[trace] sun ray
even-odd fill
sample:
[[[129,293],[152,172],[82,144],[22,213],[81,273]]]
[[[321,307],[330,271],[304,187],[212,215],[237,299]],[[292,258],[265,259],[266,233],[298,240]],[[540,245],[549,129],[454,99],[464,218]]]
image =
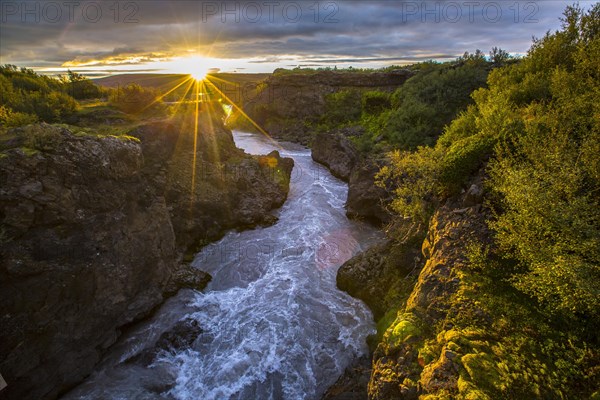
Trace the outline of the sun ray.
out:
[[[257,129],[276,147],[281,150],[282,146],[276,141],[261,127],[251,118],[245,113],[241,107],[240,107],[227,96],[215,85],[208,79],[205,79],[221,96],[237,110]]]
[[[159,102],[166,96],[171,93],[178,88],[191,79],[187,77],[187,79],[178,84],[170,90],[159,96],[153,101],[142,109],[140,112],[142,112]]]
[[[177,102],[176,103],[173,111],[172,118],[173,118],[177,115],[180,108],[183,103],[184,105],[185,100],[187,97],[189,92],[192,88],[195,82],[196,81],[189,79],[191,80],[188,80],[189,83],[186,89],[181,98],[181,101]]]
[[[213,122],[213,117],[217,115],[214,108],[214,104],[211,100],[206,103],[206,108],[209,115],[208,116],[207,121],[209,125],[209,129],[208,132],[210,136],[207,140],[210,140],[211,148],[213,155],[213,159],[218,162],[220,162],[220,158],[218,144],[215,134],[215,127]],[[206,83],[203,80],[202,85],[204,91],[207,87]]]
[[[195,188],[196,171],[197,155],[198,128],[199,110],[199,94],[200,82],[196,80],[195,85],[195,89],[196,93],[195,100],[194,128],[193,147],[192,177],[190,199],[190,209],[194,208],[193,207]]]

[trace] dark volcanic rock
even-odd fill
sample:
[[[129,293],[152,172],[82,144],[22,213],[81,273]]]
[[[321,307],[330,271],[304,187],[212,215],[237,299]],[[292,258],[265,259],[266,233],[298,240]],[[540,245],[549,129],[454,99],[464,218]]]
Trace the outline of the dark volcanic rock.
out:
[[[371,371],[371,362],[370,357],[365,356],[353,362],[344,372],[335,384],[329,388],[322,398],[322,400],[367,400],[368,398],[367,388]]]
[[[460,271],[468,268],[467,244],[476,240],[485,243],[489,243],[490,235],[486,221],[490,215],[480,204],[465,208],[460,208],[462,201],[450,202],[437,210],[431,220],[427,236],[423,243],[422,248],[425,263],[403,311],[399,311],[394,327],[390,328],[375,351],[373,357],[373,369],[369,386],[369,398],[385,400],[390,398],[415,399],[421,396],[454,393],[458,393],[458,382],[462,367],[457,363],[464,354],[456,353],[460,350],[453,341],[460,342],[456,337],[449,341],[446,332],[452,331],[452,324],[444,325],[448,315],[455,315],[470,302],[466,299],[458,302],[452,300],[462,285]],[[416,330],[404,340],[396,341],[390,333],[403,323],[408,327],[416,321],[428,327],[434,327],[433,332]],[[419,349],[425,339],[436,343],[436,355],[426,360],[420,358]],[[481,309],[473,302],[473,314],[492,323]]]
[[[482,207],[483,197],[481,179],[479,175],[469,190],[462,195],[449,200],[435,212],[425,233],[424,227],[409,220],[397,221],[390,228],[394,240],[375,247],[347,261],[338,271],[337,284],[339,288],[364,301],[372,310],[376,320],[388,315],[396,319],[383,335],[374,352],[371,375],[368,387],[368,399],[416,399],[426,394],[456,393],[460,370],[457,362],[461,357],[455,344],[446,341],[446,336],[437,333],[449,314],[456,315],[466,305],[464,301],[454,302],[453,297],[461,286],[461,270],[467,266],[467,244],[475,242],[489,244],[491,240],[486,220],[490,217],[489,211]],[[426,340],[439,342],[436,357],[423,359],[418,351]],[[345,373],[333,389],[362,382],[362,378]],[[488,316],[474,304],[473,315],[491,323]],[[398,332],[404,332],[404,337],[398,341]],[[443,328],[451,331],[452,323]]]
[[[372,162],[365,162],[348,137],[363,133],[361,127],[348,127],[328,132],[321,132],[316,135],[311,146],[312,159],[326,166],[333,175],[347,182],[349,187],[348,196],[346,204],[347,215],[352,218],[363,219],[378,225],[384,224],[390,221],[391,217],[385,206],[390,200],[390,195],[386,189],[375,186],[375,176],[380,168]]]
[[[405,233],[403,242],[390,241],[376,246],[354,257],[341,266],[337,274],[337,286],[351,295],[364,301],[373,312],[375,320],[379,319],[393,306],[397,306],[398,299],[393,296],[389,296],[390,291],[395,288],[410,287],[414,282],[414,277],[419,271],[422,266],[422,259],[419,245],[423,239],[422,229],[416,226],[408,226],[404,228]]]
[[[178,321],[172,328],[161,335],[156,344],[154,351],[159,350],[178,350],[191,347],[194,342],[203,331],[197,320],[189,318]]]
[[[164,292],[168,295],[172,295],[182,288],[201,290],[210,282],[211,278],[209,274],[194,267],[186,263],[182,263],[176,268],[175,268],[167,285]]]
[[[378,166],[371,164],[364,164],[355,168],[350,176],[348,196],[346,204],[348,217],[364,219],[377,224],[384,224],[390,221],[392,215],[385,209],[385,204],[389,203],[390,199],[390,194],[385,189],[375,185],[375,177],[379,170]]]
[[[311,146],[311,153],[313,160],[326,166],[331,172],[335,176],[347,182],[354,168],[359,160],[359,155],[353,144],[345,137],[341,134],[336,132],[328,133],[323,132],[316,135]]]
[[[182,253],[203,240],[216,238],[227,229],[248,226],[262,221],[273,222],[269,210],[285,202],[292,163],[275,152],[262,158],[247,155],[235,147],[231,134],[218,123],[201,120],[197,150],[194,158],[193,133],[189,123],[153,123],[136,130],[135,138],[76,136],[64,128],[42,124],[12,130],[15,137],[0,153],[0,372],[9,385],[0,394],[1,399],[51,399],[83,379],[92,369],[106,349],[117,340],[121,327],[146,316],[170,294],[183,286],[201,289],[211,277],[181,263]]]
[[[31,134],[40,138],[47,150],[34,152],[17,148],[5,151],[0,159],[0,213],[4,235],[0,268],[1,337],[0,342],[0,369],[9,386],[0,394],[5,398],[53,398],[60,391],[84,378],[99,359],[102,352],[116,340],[120,327],[146,315],[163,300],[162,293],[178,258],[173,230],[164,197],[146,198],[147,182],[140,176],[144,158],[138,142],[111,137],[76,137],[65,129],[41,125],[27,128],[40,131]]]
[[[200,245],[220,237],[226,230],[268,224],[274,220],[269,211],[282,205],[286,199],[293,159],[281,158],[277,150],[266,156],[249,156],[235,146],[231,132],[218,123],[200,120],[199,134],[194,153],[193,127],[183,124],[184,128],[162,122],[145,125],[130,134],[141,140],[146,162],[145,173],[149,180],[153,180],[158,192],[165,197],[169,208],[178,245],[183,251],[194,252]]]

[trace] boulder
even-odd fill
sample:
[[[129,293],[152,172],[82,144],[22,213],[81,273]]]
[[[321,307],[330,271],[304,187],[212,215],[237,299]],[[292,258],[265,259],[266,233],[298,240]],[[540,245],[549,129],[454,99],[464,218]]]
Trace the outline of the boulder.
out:
[[[348,182],[352,172],[359,160],[359,155],[353,144],[344,136],[337,132],[321,132],[316,135],[311,146],[311,153],[313,160],[327,167],[333,175],[347,182]]]
[[[390,193],[383,188],[375,185],[375,177],[379,170],[378,166],[370,163],[366,163],[355,168],[350,176],[348,196],[346,204],[347,211],[347,215],[352,218],[363,219],[379,225],[388,223],[391,219],[391,215],[385,206],[390,200]]]
[[[0,160],[0,213],[3,236],[0,276],[1,331],[0,336],[0,370],[8,385],[1,395],[8,399],[39,399],[54,398],[62,391],[82,380],[99,360],[104,350],[116,341],[121,327],[145,316],[163,300],[163,291],[176,265],[178,256],[173,228],[165,200],[148,194],[148,184],[142,176],[143,157],[141,147],[135,140],[110,137],[76,136],[64,128],[40,125],[14,132],[23,139],[22,146],[3,151]],[[31,135],[39,139],[38,150],[31,150]]]

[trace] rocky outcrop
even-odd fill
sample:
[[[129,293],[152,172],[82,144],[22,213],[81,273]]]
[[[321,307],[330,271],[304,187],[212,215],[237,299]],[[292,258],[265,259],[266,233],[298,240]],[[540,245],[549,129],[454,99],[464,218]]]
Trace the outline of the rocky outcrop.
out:
[[[430,351],[423,344],[425,340],[436,340],[430,336],[432,327],[439,327],[455,304],[452,300],[461,285],[461,272],[468,264],[466,247],[468,243],[484,240],[489,236],[486,220],[487,214],[482,211],[481,204],[463,208],[458,204],[447,204],[436,212],[431,221],[427,237],[423,243],[422,250],[426,261],[404,309],[399,311],[396,319],[386,331],[373,356],[373,369],[369,386],[369,398],[382,400],[391,398],[408,399],[415,399],[420,395],[431,393],[456,393],[460,368],[457,357],[456,346],[442,338],[438,349]],[[447,326],[445,330],[450,331],[452,326]]]
[[[196,160],[204,160],[204,164],[196,163],[195,177],[185,176],[193,171],[194,140],[187,121],[172,125],[157,122],[139,129],[131,137],[76,135],[64,128],[42,124],[12,130],[0,153],[0,308],[0,372],[9,386],[0,392],[1,399],[51,399],[81,380],[90,372],[105,350],[116,341],[122,327],[148,315],[164,298],[182,286],[202,288],[210,277],[181,262],[183,251],[198,246],[198,239],[214,239],[226,229],[270,220],[268,210],[282,203],[286,196],[291,162],[274,154],[261,158],[249,156],[235,148],[231,134],[211,121],[203,120],[200,125]],[[204,176],[201,166],[212,171],[240,166],[244,174]],[[255,210],[250,205],[254,198],[257,205]],[[190,214],[193,221],[183,221]],[[227,212],[215,211],[229,207]]]
[[[130,133],[134,137],[139,138],[147,161],[144,174],[157,188],[158,193],[166,199],[173,224],[178,247],[187,252],[195,252],[201,245],[220,237],[226,230],[234,228],[249,228],[257,225],[272,224],[275,218],[268,211],[282,205],[286,198],[293,163],[292,159],[280,157],[277,151],[265,156],[249,156],[235,146],[231,133],[220,125],[201,118],[198,130],[202,132],[194,143],[194,127],[187,124],[191,121],[181,121],[182,127],[172,123],[160,122],[146,125]]]
[[[370,357],[364,356],[354,361],[350,366],[348,366],[337,382],[329,388],[323,396],[321,400],[366,400],[368,396],[367,388],[370,376],[371,368],[371,362]]]
[[[133,140],[110,137],[77,137],[65,129],[51,126],[38,126],[15,132],[22,145],[3,152],[0,161],[0,213],[3,233],[0,294],[1,312],[0,369],[9,386],[0,394],[6,399],[53,398],[61,390],[83,379],[99,359],[102,352],[116,340],[119,328],[147,314],[162,301],[162,292],[176,266],[178,256],[173,229],[164,198],[152,197],[141,174],[144,160],[139,144]]]
[[[417,228],[407,228],[412,230],[403,242],[391,241],[375,246],[351,259],[338,270],[337,279],[337,286],[351,295],[364,301],[373,312],[375,320],[382,318],[387,311],[401,304],[400,293],[402,289],[407,290],[414,282],[414,277],[422,267],[422,257],[415,244],[422,239],[422,235]]]
[[[482,207],[483,194],[480,176],[463,195],[449,201],[435,213],[424,236],[422,227],[410,223],[406,220],[398,222],[391,226],[389,236],[395,239],[371,249],[346,262],[338,271],[337,282],[339,288],[364,301],[371,308],[378,323],[379,341],[372,357],[372,367],[368,390],[368,399],[417,399],[420,395],[456,393],[462,368],[460,348],[455,343],[459,334],[452,330],[452,325],[445,322],[448,315],[464,312],[462,302],[455,300],[461,286],[462,273],[468,265],[467,250],[469,243],[490,243],[490,235],[486,222],[490,213]],[[353,375],[347,371],[334,388],[347,386]],[[474,306],[474,313],[479,316],[481,312]]]
[[[344,136],[337,132],[321,132],[316,135],[311,146],[311,153],[313,160],[326,166],[331,172],[335,176],[347,182],[348,182],[351,174],[353,170],[359,161],[359,154],[352,143]]]
[[[376,176],[381,167],[370,162],[365,162],[356,167],[350,175],[348,196],[346,204],[348,217],[363,219],[376,224],[387,224],[391,219],[391,215],[385,206],[390,203],[391,199],[390,193],[384,188],[380,187],[375,184]]]
[[[390,199],[389,193],[383,188],[378,187],[375,183],[375,176],[379,171],[380,167],[371,161],[365,161],[349,138],[364,133],[361,127],[345,127],[328,132],[321,132],[316,135],[311,145],[311,152],[313,160],[322,164],[328,168],[333,175],[347,182],[349,187],[348,196],[346,204],[347,214],[349,218],[362,219],[380,226],[390,221],[391,216],[385,207]]]

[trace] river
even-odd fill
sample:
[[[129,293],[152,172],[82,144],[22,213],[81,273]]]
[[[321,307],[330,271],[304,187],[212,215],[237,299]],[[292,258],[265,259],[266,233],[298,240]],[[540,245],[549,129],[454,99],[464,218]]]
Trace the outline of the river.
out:
[[[274,149],[295,161],[288,198],[284,206],[275,213],[279,219],[273,226],[240,232],[230,232],[219,241],[205,247],[195,258],[192,265],[211,274],[214,278],[204,291],[182,290],[163,304],[151,318],[128,330],[113,347],[91,376],[62,399],[252,399],[319,399],[355,358],[367,352],[366,337],[374,332],[373,316],[362,302],[337,289],[336,272],[340,265],[352,256],[382,239],[382,234],[370,225],[346,219],[344,207],[348,186],[311,159],[310,150],[295,144],[273,142],[262,136],[243,132],[233,132],[237,146],[252,154],[265,154]]]

